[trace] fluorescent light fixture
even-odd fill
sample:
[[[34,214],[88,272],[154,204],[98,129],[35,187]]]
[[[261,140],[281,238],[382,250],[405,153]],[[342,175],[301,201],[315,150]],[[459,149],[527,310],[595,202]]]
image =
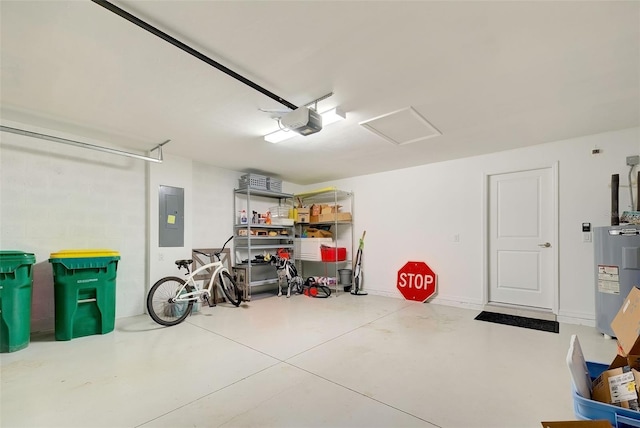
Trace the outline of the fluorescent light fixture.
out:
[[[290,131],[288,130],[282,129],[266,135],[264,136],[264,140],[274,144],[291,138],[297,135],[294,131]]]
[[[339,121],[346,119],[346,114],[343,110],[338,107],[329,110],[321,113],[322,118],[322,122],[323,127]],[[264,136],[264,140],[274,144],[294,137],[300,135],[293,131],[282,129],[271,133]]]
[[[343,110],[338,107],[329,110],[322,113],[321,114],[323,121],[323,127],[342,120],[346,119],[346,114]]]

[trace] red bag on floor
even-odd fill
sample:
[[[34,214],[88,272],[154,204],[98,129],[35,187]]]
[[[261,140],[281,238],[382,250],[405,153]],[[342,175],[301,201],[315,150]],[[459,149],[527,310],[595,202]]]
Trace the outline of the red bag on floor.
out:
[[[331,289],[326,286],[318,284],[313,277],[309,277],[305,282],[303,292],[303,294],[310,297],[325,298],[329,297],[331,294]]]

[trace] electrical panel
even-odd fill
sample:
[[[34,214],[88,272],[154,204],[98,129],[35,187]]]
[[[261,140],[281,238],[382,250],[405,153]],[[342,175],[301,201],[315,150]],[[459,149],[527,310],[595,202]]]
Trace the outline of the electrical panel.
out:
[[[161,185],[159,188],[159,247],[184,247],[184,189]]]

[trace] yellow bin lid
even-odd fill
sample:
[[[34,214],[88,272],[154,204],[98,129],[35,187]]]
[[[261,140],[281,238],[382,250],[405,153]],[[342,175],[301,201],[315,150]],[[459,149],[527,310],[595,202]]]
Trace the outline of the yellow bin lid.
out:
[[[110,257],[118,257],[120,256],[119,252],[109,249],[71,249],[67,250],[62,250],[58,252],[49,254],[51,259],[64,258],[87,258]]]

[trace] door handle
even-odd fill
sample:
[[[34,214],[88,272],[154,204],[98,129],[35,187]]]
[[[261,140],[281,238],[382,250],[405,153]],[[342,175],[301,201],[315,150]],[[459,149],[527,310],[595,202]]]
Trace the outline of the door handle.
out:
[[[542,244],[538,244],[539,248],[540,247],[548,248],[551,247],[551,244],[548,242]]]

